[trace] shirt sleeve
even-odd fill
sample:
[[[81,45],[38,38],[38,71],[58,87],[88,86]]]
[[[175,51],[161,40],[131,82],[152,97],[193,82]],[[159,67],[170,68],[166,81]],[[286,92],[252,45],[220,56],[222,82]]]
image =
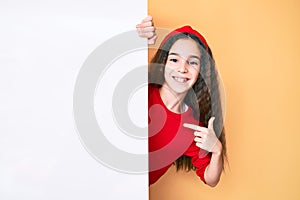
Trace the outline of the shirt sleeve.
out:
[[[196,167],[196,172],[197,176],[199,176],[202,181],[206,184],[205,178],[204,177],[204,173],[206,168],[209,164],[211,159],[211,153],[201,149],[195,145],[195,143],[194,141],[185,153],[185,155],[191,157],[192,164]]]

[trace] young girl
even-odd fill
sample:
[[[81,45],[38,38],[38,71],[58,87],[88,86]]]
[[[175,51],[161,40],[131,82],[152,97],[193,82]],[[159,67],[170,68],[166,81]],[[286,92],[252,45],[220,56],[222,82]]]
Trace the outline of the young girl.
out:
[[[218,184],[226,157],[226,151],[222,112],[218,78],[212,53],[205,39],[200,33],[188,26],[184,26],[171,32],[165,37],[155,55],[150,63],[149,74],[148,104],[149,136],[149,185],[155,183],[169,168],[174,163],[177,169],[194,170],[203,182],[213,187]],[[148,44],[154,44],[157,37],[152,21],[152,17],[148,16],[139,24],[136,27],[140,36],[148,38]]]

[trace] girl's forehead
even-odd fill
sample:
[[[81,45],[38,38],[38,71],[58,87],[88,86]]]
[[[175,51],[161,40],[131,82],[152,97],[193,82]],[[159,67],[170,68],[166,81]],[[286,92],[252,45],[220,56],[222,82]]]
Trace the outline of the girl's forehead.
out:
[[[180,39],[175,42],[171,47],[170,49],[170,53],[175,53],[184,56],[188,57],[189,56],[193,55],[198,56],[200,57],[201,53],[199,47],[200,49],[200,45],[197,42],[190,38],[186,38],[184,39]]]

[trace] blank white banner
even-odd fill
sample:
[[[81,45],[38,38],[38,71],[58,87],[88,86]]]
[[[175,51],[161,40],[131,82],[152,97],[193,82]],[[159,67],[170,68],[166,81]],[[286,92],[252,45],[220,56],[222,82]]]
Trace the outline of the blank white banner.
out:
[[[104,1],[90,0],[86,1],[56,0],[49,1],[29,0],[25,1],[9,0],[2,0],[0,4],[0,109],[0,199],[7,200],[42,200],[64,199],[81,200],[118,199],[139,200],[148,199],[148,177],[146,173],[123,170],[121,165],[119,169],[100,160],[83,141],[74,118],[73,97],[77,80],[84,65],[93,53],[104,43],[116,36],[135,30],[135,26],[141,19],[147,15],[147,0],[134,0],[124,1],[118,0]],[[134,155],[147,155],[147,139],[124,134],[124,130],[117,123],[113,113],[113,93],[119,81],[136,68],[147,64],[147,45],[145,41],[143,48],[133,49],[122,55],[117,55],[99,76],[92,101],[97,122],[109,142],[121,151]],[[119,99],[120,103],[126,100],[128,115],[134,125],[145,128],[147,124],[147,90],[145,85],[141,85],[132,92],[129,99]],[[107,54],[112,54],[117,48],[107,50]],[[112,159],[123,159],[116,156],[112,154]],[[103,59],[108,55],[104,54]]]

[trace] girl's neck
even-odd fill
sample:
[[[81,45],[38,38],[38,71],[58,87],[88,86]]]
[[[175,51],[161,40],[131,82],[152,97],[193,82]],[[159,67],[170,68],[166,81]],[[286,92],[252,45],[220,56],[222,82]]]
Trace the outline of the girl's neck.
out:
[[[166,85],[164,84],[159,90],[160,95],[163,102],[168,109],[173,112],[176,113],[180,114],[185,112],[186,111],[188,107],[187,106],[184,102],[184,99],[186,95],[186,93],[179,93],[181,94],[176,93],[172,90]]]

